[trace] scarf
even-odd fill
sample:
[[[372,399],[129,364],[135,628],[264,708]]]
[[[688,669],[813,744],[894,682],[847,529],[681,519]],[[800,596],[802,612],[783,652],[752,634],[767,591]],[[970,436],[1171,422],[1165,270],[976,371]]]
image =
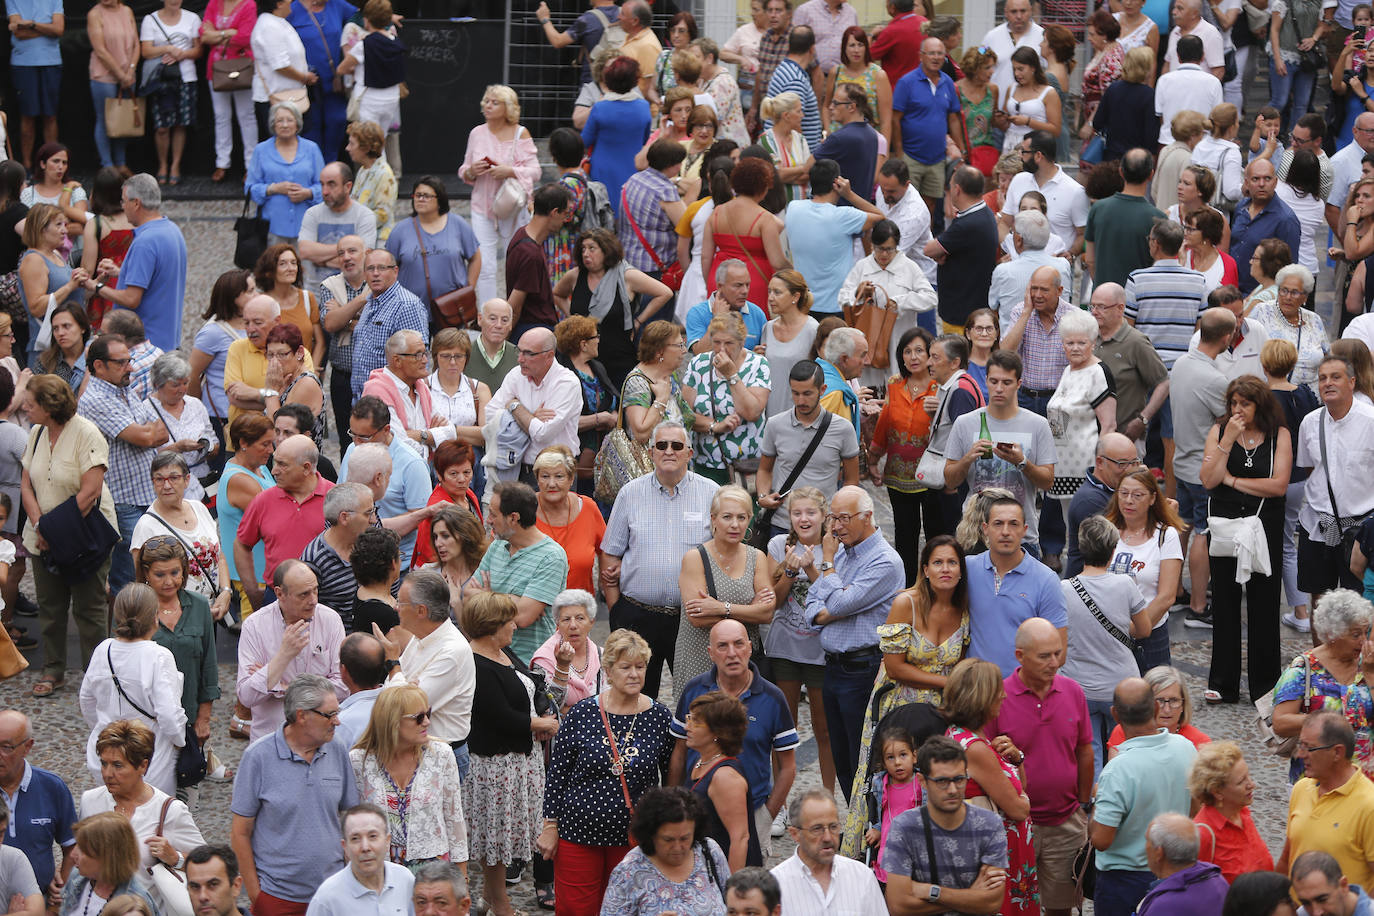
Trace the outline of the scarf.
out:
[[[595,289],[590,291],[589,315],[599,323],[603,321],[615,303],[617,295],[621,296],[624,330],[628,331],[632,329],[633,317],[630,305],[631,300],[626,283],[627,262],[623,259],[614,267],[606,270],[601,282]]]

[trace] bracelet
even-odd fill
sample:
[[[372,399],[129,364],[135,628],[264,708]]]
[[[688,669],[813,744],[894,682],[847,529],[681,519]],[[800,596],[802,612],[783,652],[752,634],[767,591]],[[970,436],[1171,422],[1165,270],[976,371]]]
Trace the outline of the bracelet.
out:
[[[537,20],[538,24],[543,25],[548,25],[551,20],[547,18],[542,18]]]
[[[729,620],[732,616],[732,605],[728,602],[724,604],[725,613],[725,617]]]
[[[651,403],[651,408],[659,410],[662,413],[666,413],[666,403],[659,401],[655,401]]]

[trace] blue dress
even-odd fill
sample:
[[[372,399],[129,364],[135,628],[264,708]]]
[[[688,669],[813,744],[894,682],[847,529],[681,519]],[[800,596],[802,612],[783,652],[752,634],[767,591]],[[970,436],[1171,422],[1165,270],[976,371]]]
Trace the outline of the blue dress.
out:
[[[634,159],[648,138],[651,125],[650,105],[643,98],[632,99],[602,100],[593,105],[582,133],[583,142],[590,152],[590,179],[603,183],[608,189],[611,207],[619,214],[622,187],[636,171]]]
[[[1353,124],[1359,114],[1366,110],[1361,99],[1352,92],[1347,91],[1343,97],[1345,107],[1343,120],[1336,139],[1336,149],[1340,150],[1353,141]],[[1367,94],[1374,93],[1374,84],[1364,79],[1365,90]],[[1333,96],[1333,100],[1337,97]]]
[[[322,202],[322,188],[319,175],[325,165],[319,145],[300,135],[295,158],[290,162],[285,161],[276,147],[276,137],[270,137],[256,145],[245,181],[245,192],[256,203],[262,206],[261,216],[269,221],[269,233],[293,240],[298,237],[303,216],[312,205]],[[267,195],[267,188],[272,184],[285,181],[294,182],[312,190],[312,197],[299,203],[292,203],[288,196],[279,194]]]

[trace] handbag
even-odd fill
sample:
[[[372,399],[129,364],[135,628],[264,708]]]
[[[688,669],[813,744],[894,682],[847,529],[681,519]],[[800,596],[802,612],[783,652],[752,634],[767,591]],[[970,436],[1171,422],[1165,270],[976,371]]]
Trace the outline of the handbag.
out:
[[[594,465],[594,496],[597,500],[607,504],[613,501],[625,484],[640,477],[653,472],[649,446],[641,444],[630,435],[624,426],[625,412],[622,388],[622,404],[616,428],[607,434],[596,457]],[[642,370],[635,369],[631,374],[637,372],[647,380]]]
[[[869,342],[872,368],[881,370],[888,368],[890,361],[890,343],[896,315],[896,306],[881,288],[870,285],[869,292],[862,299],[843,306],[843,313],[846,324],[862,332]],[[881,290],[883,302],[880,306],[878,294]]]
[[[621,212],[625,217],[639,242],[654,263],[661,280],[676,292],[680,287],[685,272],[676,261],[671,265],[666,266],[653,247],[647,240],[641,231],[634,216],[629,207],[626,188],[622,188],[622,205]],[[670,273],[672,278],[676,280],[677,286],[673,286],[670,282]],[[679,267],[678,272],[673,272],[673,267]]]
[[[1343,573],[1350,574],[1353,549],[1358,536],[1360,525],[1355,525],[1348,529],[1342,528],[1340,515],[1330,480],[1329,464],[1325,432],[1325,422],[1327,411],[1323,408],[1319,417],[1319,437],[1323,471],[1334,518],[1340,535],[1340,556]]]
[[[1261,743],[1265,745],[1273,755],[1290,759],[1296,751],[1299,735],[1294,735],[1286,738],[1278,736],[1273,730],[1273,717],[1276,687],[1254,702],[1256,714],[1252,724]],[[1304,673],[1304,687],[1299,710],[1303,713],[1311,712],[1311,668],[1308,656],[1305,653],[1294,658],[1289,668],[1302,666]]]
[[[1136,647],[1135,640],[1127,633],[1121,630],[1114,622],[1107,618],[1090,594],[1083,585],[1078,576],[1073,576],[1068,580],[1078,597],[1106,632],[1134,654]]]
[[[473,324],[478,316],[475,286],[465,286],[443,294],[436,298],[432,291],[426,251],[418,220],[414,219],[412,223],[418,242],[424,272],[427,298],[430,302],[432,317],[440,328],[454,327],[459,328]]]
[[[1094,135],[1084,146],[1080,156],[1080,161],[1094,165],[1101,164],[1105,151],[1105,136],[1099,133]]]
[[[944,473],[946,460],[943,453],[933,447],[934,439],[949,399],[947,397],[938,407],[935,417],[930,422],[931,439],[918,463],[915,475],[916,480],[928,489],[942,491],[945,487]],[[954,396],[952,390],[950,396]]]
[[[1321,45],[1315,45],[1307,50],[1299,50],[1299,71],[1306,73],[1316,73],[1328,62]],[[1234,52],[1228,52],[1227,62],[1231,65],[1230,73],[1234,73]]]
[[[1225,558],[1234,558],[1238,556],[1238,538],[1252,526],[1259,524],[1259,516],[1264,507],[1265,499],[1261,498],[1259,506],[1254,515],[1235,518],[1223,518],[1211,514],[1209,496],[1207,517],[1208,533],[1208,552],[1210,556]],[[1263,564],[1255,563],[1256,569],[1261,565],[1269,567],[1269,560],[1267,542],[1261,527],[1260,537],[1254,541],[1264,545]],[[1271,442],[1271,470],[1273,465],[1275,445]]]
[[[12,677],[27,669],[29,662],[17,648],[9,634],[6,627],[0,626],[0,680],[4,680]]]
[[[136,97],[131,93],[125,96],[122,90],[117,90],[117,95],[104,101],[105,128],[108,136],[114,138],[140,137],[145,134],[147,122],[147,99]]]
[[[207,771],[207,760],[197,735],[194,731],[194,722],[188,719],[185,728],[184,744],[178,750],[176,771],[178,788],[185,788],[196,785],[203,780]],[[117,675],[113,669],[111,647],[107,644],[107,662],[114,685],[119,695],[137,711],[146,718],[156,722],[158,717],[145,709],[132,699],[123,688]],[[157,836],[162,832],[160,825]]]
[[[138,95],[144,96],[168,89],[182,82],[180,61],[168,64],[160,58],[153,60],[145,60],[141,79],[138,89]],[[174,43],[154,13],[151,19],[169,45]]]
[[[528,205],[529,200],[528,195],[523,185],[515,176],[507,178],[502,182],[493,198],[490,208],[491,217],[499,221],[504,221],[513,217]],[[519,139],[519,129],[511,145],[511,157],[513,163],[515,156],[515,149]]]
[[[180,871],[160,861],[155,861],[152,867],[146,870],[151,882],[156,889],[162,901],[161,912],[170,916],[194,916],[185,877]],[[163,803],[155,836],[162,836],[167,812],[174,798],[169,797]]]
[[[261,217],[261,208],[258,209],[258,215],[249,216],[250,197],[245,196],[241,216],[235,220],[233,229],[236,236],[236,243],[233,258],[234,265],[241,269],[250,270],[254,268],[259,258],[266,249],[270,223]]]
[[[269,95],[269,103],[273,106],[283,103],[289,103],[294,106],[299,114],[303,115],[310,109],[309,91],[303,87],[298,89],[287,89],[274,92]]]
[[[832,421],[834,414],[823,410],[819,427],[801,456],[796,466],[790,471],[781,488],[776,491],[785,497],[791,490],[824,438]],[[755,514],[745,538],[746,543],[766,552],[771,535],[772,520],[777,510],[760,507]]]
[[[213,91],[230,92],[251,89],[253,80],[253,58],[245,56],[215,60],[211,67],[211,83]]]

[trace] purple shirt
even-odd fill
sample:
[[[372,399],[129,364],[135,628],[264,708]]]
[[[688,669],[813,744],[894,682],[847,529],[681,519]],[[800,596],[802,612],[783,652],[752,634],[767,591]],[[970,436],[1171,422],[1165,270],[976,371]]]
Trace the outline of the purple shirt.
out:
[[[274,601],[255,612],[243,622],[238,648],[237,698],[253,712],[251,737],[253,741],[280,730],[284,722],[284,690],[296,676],[307,673],[323,675],[334,684],[337,697],[341,700],[349,695],[340,675],[339,650],[345,634],[339,614],[326,606],[317,604],[311,620],[309,643],[288,665],[276,684],[267,684],[267,666],[281,645],[285,629],[285,622],[278,602]]]
[[[1006,734],[1024,755],[1026,789],[1031,805],[1031,815],[1035,823],[1052,826],[1063,822],[1079,808],[1077,747],[1092,744],[1088,710],[1083,689],[1071,678],[1056,674],[1043,701],[1021,681],[1019,667],[1004,679],[1005,698],[998,716],[986,729],[989,735]],[[1093,766],[1089,754],[1086,766]]]
[[[1199,862],[1158,882],[1146,895],[1136,910],[1138,916],[1211,916],[1221,912],[1229,887],[1217,865]]]

